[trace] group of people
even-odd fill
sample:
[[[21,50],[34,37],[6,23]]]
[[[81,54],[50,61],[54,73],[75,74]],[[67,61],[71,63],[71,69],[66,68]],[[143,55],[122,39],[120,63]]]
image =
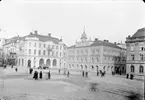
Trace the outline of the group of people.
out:
[[[82,72],[82,76],[84,77],[88,77],[88,72],[86,71],[87,72],[83,71]]]
[[[38,74],[38,71],[35,71],[33,77],[35,80],[38,80],[38,78],[41,79],[43,78],[43,72],[41,70]],[[52,78],[51,77],[51,75],[50,71],[46,74],[48,74],[48,79]],[[38,75],[39,75],[39,76],[38,77]]]

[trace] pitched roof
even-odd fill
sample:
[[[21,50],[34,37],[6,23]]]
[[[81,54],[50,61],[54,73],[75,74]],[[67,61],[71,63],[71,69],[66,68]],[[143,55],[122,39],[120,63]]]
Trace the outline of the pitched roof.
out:
[[[6,39],[6,44],[8,44],[12,42],[16,42],[18,40],[24,40],[28,37],[35,37],[39,39],[39,41],[45,42],[48,41],[52,41],[57,44],[62,40],[59,39],[54,37],[44,36],[46,35],[34,34],[30,34],[22,37],[16,36],[9,39]]]
[[[23,38],[30,37],[35,37],[39,39],[39,41],[45,42],[48,41],[52,41],[57,44],[62,40],[59,39],[54,37],[44,36],[46,35],[34,34],[30,34],[26,36]]]
[[[118,45],[110,42],[98,40],[96,41],[94,41],[91,45],[85,46],[76,47],[75,45],[68,47],[69,48],[76,48],[89,47],[101,46],[105,46],[114,48],[123,49],[121,47],[117,46]]]
[[[145,37],[145,28],[140,28],[142,29],[138,29],[136,33],[132,36],[132,38],[141,37]]]

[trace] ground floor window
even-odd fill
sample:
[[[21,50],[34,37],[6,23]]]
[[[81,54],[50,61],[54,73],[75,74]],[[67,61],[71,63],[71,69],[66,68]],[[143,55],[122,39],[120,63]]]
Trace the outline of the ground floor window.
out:
[[[139,73],[143,73],[143,69],[144,71],[142,64],[139,68]]]
[[[135,69],[133,65],[131,65],[131,72],[134,72]]]

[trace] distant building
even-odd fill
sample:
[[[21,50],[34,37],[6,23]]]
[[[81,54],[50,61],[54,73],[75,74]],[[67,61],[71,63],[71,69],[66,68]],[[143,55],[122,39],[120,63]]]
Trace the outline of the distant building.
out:
[[[122,72],[120,73],[125,73],[126,71],[126,49],[120,48],[122,47],[117,46],[117,43],[111,43],[107,40],[102,41],[97,39],[97,38],[93,41],[90,39],[89,41],[86,34],[84,29],[84,31],[81,36],[81,41],[79,42],[76,41],[76,44],[72,46],[68,47],[67,52],[67,67],[70,69],[76,69],[92,71],[96,71],[103,70],[107,72],[108,73],[110,73],[114,71],[117,73]]]
[[[13,56],[9,58],[15,58],[16,65],[20,66],[21,67],[34,67],[36,68],[40,66],[49,66],[51,68],[61,68],[65,67],[66,48],[67,48],[65,44],[62,41],[62,39],[59,39],[51,36],[50,32],[48,35],[48,36],[41,35],[36,31],[33,32],[35,33],[30,32],[30,34],[22,37],[17,36],[10,39],[7,39],[5,44],[4,46],[4,50],[7,55],[11,56]]]
[[[145,69],[145,28],[140,28],[142,29],[138,29],[136,33],[134,35],[130,36],[129,35],[126,39],[127,51],[127,73],[132,73],[136,75],[144,75]]]

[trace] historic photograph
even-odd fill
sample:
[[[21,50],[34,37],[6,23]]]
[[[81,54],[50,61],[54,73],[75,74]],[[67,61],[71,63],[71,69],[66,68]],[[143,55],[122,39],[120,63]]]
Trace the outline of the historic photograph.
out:
[[[145,3],[141,0],[1,0],[0,3],[0,100],[144,100],[144,94],[145,86],[144,88],[145,66]]]

